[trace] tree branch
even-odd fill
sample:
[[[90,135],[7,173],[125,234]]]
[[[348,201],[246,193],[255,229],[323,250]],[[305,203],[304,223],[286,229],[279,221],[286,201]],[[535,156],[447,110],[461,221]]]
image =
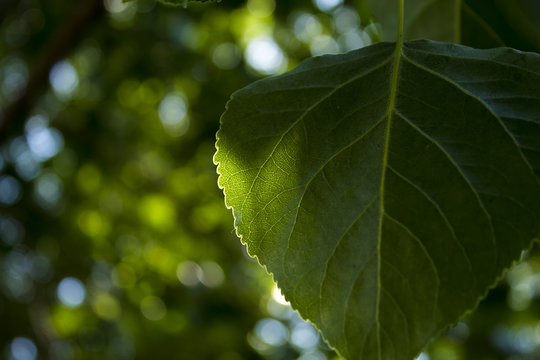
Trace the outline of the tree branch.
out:
[[[4,141],[15,129],[19,124],[22,128],[22,121],[18,120],[25,117],[28,113],[39,92],[47,82],[49,73],[53,65],[68,54],[77,44],[91,24],[102,16],[104,12],[103,0],[86,0],[65,23],[59,24],[41,50],[37,57],[37,61],[30,71],[30,75],[25,89],[19,97],[13,102],[8,104],[4,110],[0,112],[0,142]]]

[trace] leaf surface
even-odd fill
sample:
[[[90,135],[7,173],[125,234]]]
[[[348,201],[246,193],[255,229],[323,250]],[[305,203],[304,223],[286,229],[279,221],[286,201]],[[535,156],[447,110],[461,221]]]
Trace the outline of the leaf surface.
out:
[[[405,0],[404,25],[404,39],[410,40],[427,38],[440,41],[454,42],[459,35],[460,25],[460,10],[462,5],[460,0]],[[398,1],[392,0],[364,0],[367,5],[375,20],[382,25],[382,39],[386,41],[392,41],[396,40],[398,25]]]
[[[477,48],[492,48],[506,45],[523,50],[540,51],[540,4],[533,0],[408,0],[405,3],[404,38],[408,40],[421,39],[428,39],[460,43]],[[398,18],[397,13],[398,2],[394,0],[363,0],[374,20],[382,25],[383,40],[388,41],[396,40]]]
[[[476,50],[467,47],[429,41],[404,42],[403,46],[385,42],[342,55],[311,58],[287,74],[259,81],[235,93],[222,116],[215,157],[227,207],[233,209],[236,231],[249,250],[274,277],[290,305],[319,329],[328,343],[346,359],[411,360],[434,335],[438,334],[476,306],[478,301],[540,232],[540,55],[508,49]]]

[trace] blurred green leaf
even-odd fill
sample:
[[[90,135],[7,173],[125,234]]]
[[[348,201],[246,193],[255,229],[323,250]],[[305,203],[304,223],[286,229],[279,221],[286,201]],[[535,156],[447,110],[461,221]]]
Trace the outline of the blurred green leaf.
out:
[[[299,313],[318,327],[331,346],[347,359],[412,359],[435,336],[468,313],[540,233],[540,55],[508,49],[480,50],[438,42],[418,41],[403,44],[382,43],[342,55],[312,58],[284,75],[259,81],[234,94],[222,118],[215,157],[227,206],[233,210],[236,229],[251,254],[273,275],[286,298]]]
[[[459,37],[459,22],[460,14],[459,7],[462,1],[456,0],[405,0],[404,29],[403,35],[405,40],[427,39],[450,42],[455,42]],[[361,0],[367,5],[375,21],[382,25],[382,41],[396,41],[398,22],[398,1],[392,0]]]
[[[486,42],[490,37],[498,42],[496,46],[504,45],[526,51],[533,51],[540,52],[540,3],[536,0],[466,0],[464,7],[464,14],[471,14],[480,20],[471,23],[482,24],[485,30],[483,31],[478,27],[474,28],[464,20],[467,18],[464,15],[463,28],[463,42],[471,46],[488,47],[488,45],[492,46],[495,44]],[[477,40],[480,35],[484,40]]]
[[[405,2],[405,21],[404,36],[406,40],[425,39],[460,43],[470,46],[480,48],[489,48],[503,46],[508,46],[528,51],[540,51],[540,6],[537,1],[523,0],[410,0]],[[374,20],[382,25],[383,41],[395,41],[397,32],[397,1],[391,0],[361,0],[364,8],[368,8]]]

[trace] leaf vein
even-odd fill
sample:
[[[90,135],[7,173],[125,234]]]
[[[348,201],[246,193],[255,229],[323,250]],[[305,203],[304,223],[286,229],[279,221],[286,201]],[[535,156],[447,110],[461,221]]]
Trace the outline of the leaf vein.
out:
[[[499,250],[498,249],[492,222],[491,216],[487,210],[484,203],[481,198],[478,192],[465,174],[457,163],[443,147],[428,134],[418,127],[413,123],[403,114],[396,110],[396,113],[413,128],[420,134],[440,149],[443,154],[447,157],[449,161],[455,168],[459,173],[468,185],[475,196],[481,209],[484,213],[488,222],[490,230],[491,238],[495,251]]]
[[[382,68],[393,58],[391,56],[383,62],[367,70],[336,86],[333,91],[317,101],[306,109],[301,116],[292,123],[280,137],[268,156],[262,164],[258,172],[255,176],[248,192],[246,193],[245,198],[241,206],[241,212],[243,212],[244,207],[247,200],[252,191],[255,184],[259,178],[261,172],[268,162],[273,156],[278,147],[281,143],[287,134],[299,123],[303,121],[308,114],[319,105],[330,98],[334,94],[340,89],[349,84],[365,76],[370,73]]]
[[[327,258],[323,275],[319,292],[319,309],[322,309],[322,303],[323,297],[322,292],[324,287],[327,280],[327,273],[329,265],[331,260],[335,255],[336,251],[347,234],[353,227],[365,214],[371,207],[379,197],[379,194],[376,195],[364,208],[360,213],[347,228],[340,237],[336,243],[330,256]]]
[[[440,278],[439,274],[438,269],[433,259],[418,236],[413,233],[410,228],[398,220],[387,213],[383,214],[391,221],[395,223],[399,226],[403,228],[412,239],[415,240],[430,263],[431,266],[436,279],[437,284],[435,292],[435,308],[437,307],[440,285]]]
[[[444,221],[449,231],[452,238],[462,253],[467,263],[469,269],[472,275],[475,275],[472,271],[472,264],[463,244],[458,238],[456,234],[454,226],[450,222],[448,218],[438,203],[426,192],[419,186],[415,183],[390,165],[388,165],[388,168],[409,185],[415,189],[427,199],[435,208]]]

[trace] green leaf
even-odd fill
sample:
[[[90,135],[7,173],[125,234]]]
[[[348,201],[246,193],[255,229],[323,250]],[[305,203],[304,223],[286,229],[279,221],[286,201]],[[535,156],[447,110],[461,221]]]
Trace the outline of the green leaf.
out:
[[[494,19],[502,15],[494,5],[492,0],[489,0],[490,4],[483,0],[471,0],[463,4],[461,18],[461,43],[470,46],[478,48],[490,48],[504,46],[505,42],[500,37],[500,31],[496,31],[490,24],[498,21]],[[504,28],[505,32],[509,32],[508,28]]]
[[[405,4],[405,17],[404,38],[408,40],[421,39],[425,38],[435,40],[459,43],[479,48],[490,48],[506,45],[523,50],[540,51],[540,6],[538,2],[526,0],[409,0]],[[372,20],[379,22],[382,26],[383,40],[388,41],[396,40],[398,18],[397,14],[398,0],[362,0],[364,7],[369,9]]]
[[[408,40],[428,38],[434,40],[452,42],[459,42],[461,10],[461,0],[408,0],[405,2],[404,23],[404,39]],[[382,39],[385,41],[395,41],[397,32],[398,22],[398,1],[394,0],[361,0],[366,3],[375,21],[382,25]]]
[[[222,116],[214,161],[218,164],[219,184],[225,194],[226,205],[233,210],[237,233],[248,247],[249,253],[271,272],[289,303],[320,330],[328,343],[347,359],[412,359],[429,340],[469,312],[540,232],[540,55],[508,49],[479,50],[427,40],[402,44],[382,43],[342,55],[311,58],[289,73],[259,81],[235,93]]]
[[[467,45],[475,47],[492,47],[504,45],[528,51],[540,51],[540,2],[533,0],[467,0],[463,3],[462,22],[462,42]]]

